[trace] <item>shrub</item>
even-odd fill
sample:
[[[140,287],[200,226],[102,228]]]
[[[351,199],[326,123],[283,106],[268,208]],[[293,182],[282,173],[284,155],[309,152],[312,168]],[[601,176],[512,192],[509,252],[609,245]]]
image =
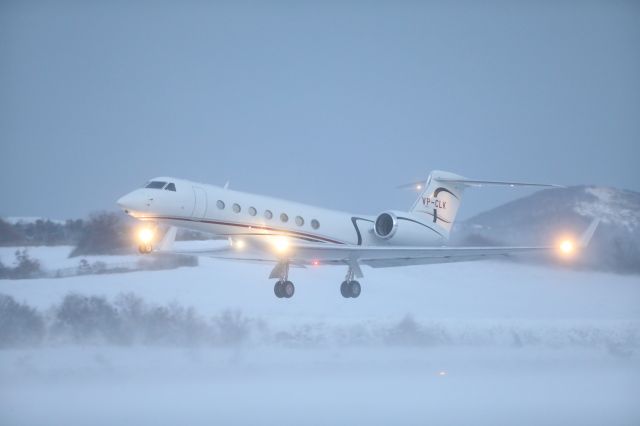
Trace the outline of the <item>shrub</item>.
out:
[[[60,306],[55,309],[55,315],[53,327],[54,335],[70,338],[75,342],[88,342],[93,341],[115,343],[123,343],[123,336],[120,318],[117,311],[104,297],[94,296],[89,297],[76,294],[69,294],[63,300]]]
[[[41,342],[45,334],[45,323],[41,315],[35,309],[24,304],[18,303],[11,296],[0,294],[0,347],[4,348],[9,347],[37,344]]]
[[[14,279],[21,279],[34,278],[42,275],[40,263],[37,259],[32,259],[28,254],[27,249],[15,251],[16,265],[14,268],[6,268],[8,272],[6,277]]]
[[[223,345],[235,345],[244,341],[250,336],[251,326],[250,320],[243,316],[240,311],[225,310],[222,314],[213,318],[212,321],[216,335],[216,343]]]
[[[24,241],[24,237],[21,233],[17,231],[15,227],[9,223],[1,219],[0,220],[0,244],[5,245],[16,244],[20,244]]]
[[[80,237],[76,247],[69,256],[74,257],[83,255],[106,254],[121,252],[131,248],[132,244],[130,237],[130,227],[125,216],[115,213],[104,212],[91,215],[90,219],[85,223]]]

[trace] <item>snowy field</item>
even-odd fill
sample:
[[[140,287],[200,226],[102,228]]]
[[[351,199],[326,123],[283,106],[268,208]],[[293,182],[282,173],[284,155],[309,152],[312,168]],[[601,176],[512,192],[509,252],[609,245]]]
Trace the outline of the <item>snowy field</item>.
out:
[[[275,299],[269,266],[201,259],[199,267],[53,279],[0,281],[0,291],[45,313],[71,292],[113,300],[123,293],[134,293],[149,304],[192,306],[200,316],[209,318],[230,309],[258,324],[250,337],[232,345],[174,345],[46,344],[36,348],[11,348],[0,350],[0,425],[223,424],[330,424],[591,425],[639,425],[640,417],[640,277],[627,276],[497,262],[483,262],[373,270],[366,268],[361,298],[343,300],[338,289],[346,268],[326,267],[292,270],[290,278],[297,284],[293,299]],[[66,260],[65,248],[38,248],[29,252],[50,268],[76,264],[80,259]],[[0,258],[5,262],[14,249],[1,249]],[[99,257],[89,259],[119,262],[124,260]]]

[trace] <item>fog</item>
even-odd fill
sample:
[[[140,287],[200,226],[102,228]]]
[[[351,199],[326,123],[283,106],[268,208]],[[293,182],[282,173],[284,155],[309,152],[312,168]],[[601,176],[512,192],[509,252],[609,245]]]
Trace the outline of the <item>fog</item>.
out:
[[[638,376],[637,362],[582,349],[544,350],[500,350],[474,346],[458,348],[356,347],[325,348],[312,350],[300,348],[257,348],[245,347],[220,349],[148,348],[125,349],[109,347],[48,349],[36,352],[3,351],[1,401],[4,424],[82,424],[207,424],[271,424],[390,424],[509,424],[538,425],[543,424],[634,425],[640,417],[637,406]]]
[[[618,320],[609,322],[568,320],[551,322],[522,320],[508,322],[497,320],[430,320],[422,322],[409,313],[399,318],[339,322],[302,319],[290,322],[271,321],[267,318],[246,316],[242,311],[229,309],[209,315],[204,315],[196,309],[173,302],[165,306],[148,303],[134,293],[118,294],[112,302],[103,296],[85,295],[70,292],[59,303],[42,310],[16,301],[13,297],[0,294],[0,349],[78,345],[133,347],[143,346],[160,347],[242,347],[247,348],[278,347],[307,349],[338,347],[462,347],[467,346],[517,348],[587,348],[618,356],[631,357],[640,345],[640,332],[635,322]]]
[[[249,424],[277,422],[281,424],[423,424],[427,421],[439,424],[518,424],[635,424],[640,418],[637,402],[640,335],[636,324],[620,322],[586,324],[579,322],[544,324],[524,321],[517,325],[487,322],[416,321],[409,315],[395,320],[336,324],[303,321],[283,327],[230,310],[209,316],[179,305],[155,306],[131,294],[118,295],[112,303],[101,297],[72,294],[43,312],[16,303],[11,312],[6,309],[11,297],[1,296],[2,314],[12,314],[12,325],[2,320],[3,347],[0,353],[0,409],[4,424],[71,424],[211,424]],[[7,332],[13,331],[32,339],[7,339]],[[35,315],[42,319],[44,324],[26,320]]]

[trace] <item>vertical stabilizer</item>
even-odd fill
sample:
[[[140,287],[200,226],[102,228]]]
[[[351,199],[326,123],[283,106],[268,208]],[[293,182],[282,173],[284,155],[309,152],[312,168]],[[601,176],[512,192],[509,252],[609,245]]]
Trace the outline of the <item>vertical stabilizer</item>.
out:
[[[424,186],[424,190],[409,211],[417,216],[423,216],[422,219],[431,223],[435,226],[439,228],[443,235],[448,236],[455,220],[466,184],[462,183],[465,179],[461,176],[452,173],[441,171],[433,171],[429,176]]]
[[[416,216],[426,221],[432,222],[433,226],[438,227],[442,234],[448,237],[451,230],[460,205],[464,190],[468,187],[496,186],[519,187],[544,187],[558,188],[563,186],[550,184],[538,183],[502,181],[469,179],[446,171],[433,171],[427,179],[422,193],[409,211]]]

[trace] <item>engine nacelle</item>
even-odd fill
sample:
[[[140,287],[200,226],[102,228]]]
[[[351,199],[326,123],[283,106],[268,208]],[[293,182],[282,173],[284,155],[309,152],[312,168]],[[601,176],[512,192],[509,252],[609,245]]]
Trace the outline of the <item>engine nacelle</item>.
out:
[[[398,228],[398,222],[397,215],[393,212],[383,212],[377,216],[374,225],[374,232],[377,237],[383,239],[389,239],[393,237],[396,233]]]
[[[392,211],[380,213],[376,218],[373,225],[373,232],[381,245],[398,245],[421,246],[437,244],[441,244],[445,238],[440,228],[430,223],[425,223],[421,217],[417,217],[408,212]]]

